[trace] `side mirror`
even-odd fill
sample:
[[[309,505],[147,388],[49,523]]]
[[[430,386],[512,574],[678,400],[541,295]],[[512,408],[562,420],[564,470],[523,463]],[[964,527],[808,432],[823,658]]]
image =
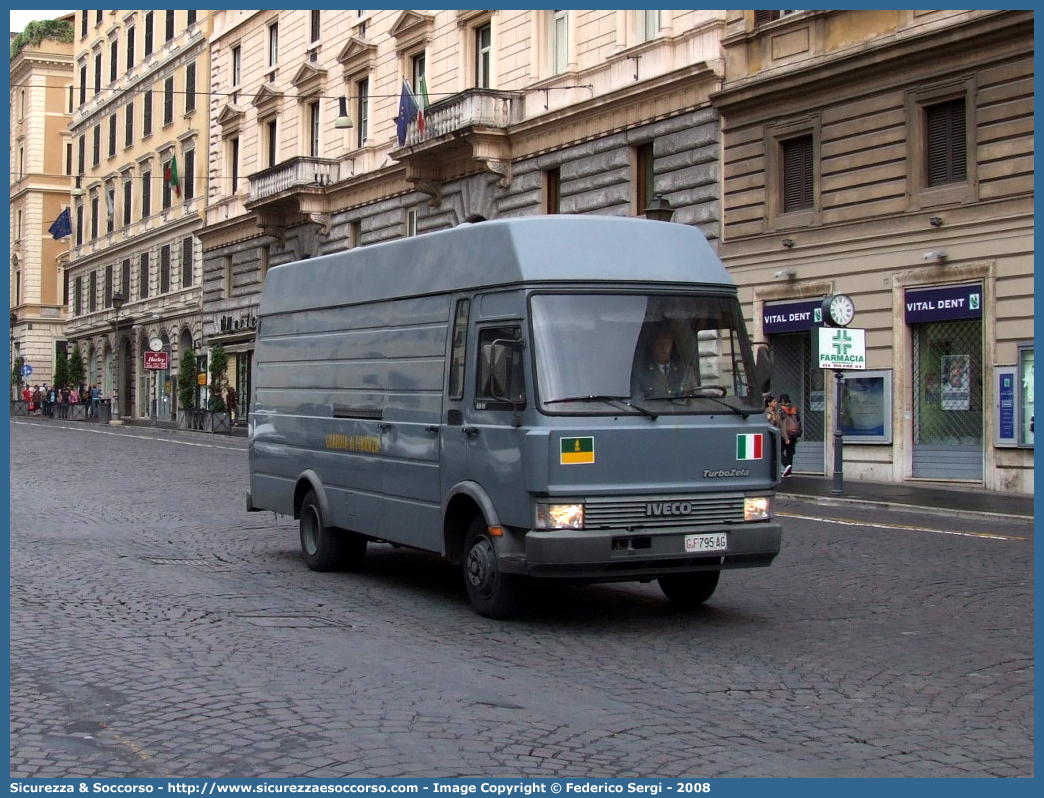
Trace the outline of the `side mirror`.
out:
[[[767,346],[761,345],[757,350],[755,366],[755,378],[756,386],[762,395],[768,394],[771,390],[771,385],[773,369],[772,356]]]

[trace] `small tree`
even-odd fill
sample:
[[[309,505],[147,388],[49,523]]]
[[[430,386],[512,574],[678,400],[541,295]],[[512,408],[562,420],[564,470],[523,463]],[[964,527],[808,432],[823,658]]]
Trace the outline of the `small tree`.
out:
[[[209,408],[214,411],[221,412],[227,410],[224,395],[227,378],[228,357],[222,346],[218,345],[210,351],[210,391]]]
[[[85,368],[82,355],[78,345],[74,345],[72,353],[69,360],[68,381],[71,386],[79,386],[84,384],[85,376]]]
[[[195,352],[185,347],[180,354],[178,377],[178,391],[179,407],[183,410],[190,410],[196,407],[198,376],[198,366]]]
[[[56,388],[61,389],[69,387],[69,361],[67,353],[64,349],[60,349],[57,356],[56,361],[54,384]]]
[[[15,399],[21,398],[22,370],[24,364],[24,360],[23,356],[19,356],[15,359],[11,374],[11,384],[15,389]]]

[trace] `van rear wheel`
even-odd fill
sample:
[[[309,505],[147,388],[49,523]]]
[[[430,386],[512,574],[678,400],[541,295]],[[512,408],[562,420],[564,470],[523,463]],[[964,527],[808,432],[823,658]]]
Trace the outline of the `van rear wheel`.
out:
[[[702,604],[709,599],[714,592],[718,583],[720,575],[720,570],[714,570],[664,576],[659,578],[658,582],[663,593],[671,602],[684,607],[694,607]]]
[[[307,566],[314,571],[329,571],[357,567],[364,557],[367,543],[365,538],[357,534],[337,529],[326,525],[318,499],[314,491],[310,490],[304,498],[301,508],[299,525],[302,556]]]
[[[473,608],[482,616],[495,619],[505,619],[516,615],[521,607],[522,599],[523,577],[516,574],[507,574],[499,571],[495,549],[483,518],[479,517],[472,521],[466,534],[463,567],[467,591]]]

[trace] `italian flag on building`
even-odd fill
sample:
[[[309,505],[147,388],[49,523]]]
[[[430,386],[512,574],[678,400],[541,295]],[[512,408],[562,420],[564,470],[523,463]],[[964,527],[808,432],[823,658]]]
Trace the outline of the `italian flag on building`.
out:
[[[758,460],[763,459],[763,434],[737,434],[736,457],[737,460]]]
[[[180,198],[180,184],[176,160],[176,156],[172,155],[171,159],[166,167],[164,177],[165,181],[174,191],[176,196]]]

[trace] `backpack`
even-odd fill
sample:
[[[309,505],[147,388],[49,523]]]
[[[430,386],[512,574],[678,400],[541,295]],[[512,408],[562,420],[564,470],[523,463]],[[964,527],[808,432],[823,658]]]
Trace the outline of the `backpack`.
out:
[[[790,409],[782,408],[782,428],[787,437],[792,440],[801,436],[803,431],[798,411],[796,407],[791,407]]]

